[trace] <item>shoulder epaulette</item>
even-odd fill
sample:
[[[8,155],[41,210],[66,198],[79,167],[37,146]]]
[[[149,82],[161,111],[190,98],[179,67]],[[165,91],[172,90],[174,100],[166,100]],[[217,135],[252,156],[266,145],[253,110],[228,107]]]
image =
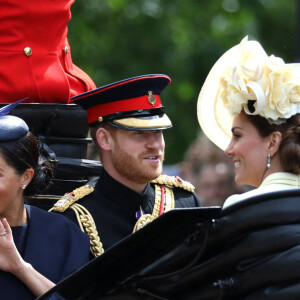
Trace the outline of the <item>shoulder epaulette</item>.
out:
[[[78,188],[74,190],[70,193],[67,193],[59,199],[49,211],[52,211],[63,212],[67,209],[74,203],[80,199],[86,196],[94,191],[94,189],[92,186],[88,185],[84,185],[84,186]]]
[[[195,188],[190,182],[183,180],[180,177],[176,176],[160,175],[159,177],[152,181],[151,182],[153,183],[162,184],[170,186],[173,186],[181,188],[190,192],[194,192]]]

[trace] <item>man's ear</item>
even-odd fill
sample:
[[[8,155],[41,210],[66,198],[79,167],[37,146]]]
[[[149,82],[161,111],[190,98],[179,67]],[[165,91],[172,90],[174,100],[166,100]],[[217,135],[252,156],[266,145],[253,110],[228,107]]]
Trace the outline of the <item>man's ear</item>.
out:
[[[278,150],[282,139],[282,135],[279,131],[275,131],[271,133],[269,137],[269,145],[268,150],[269,150],[271,155],[274,155]]]
[[[112,137],[109,131],[104,128],[101,127],[97,129],[96,134],[96,139],[98,144],[101,149],[106,150],[110,150],[112,149],[112,145],[113,141]]]

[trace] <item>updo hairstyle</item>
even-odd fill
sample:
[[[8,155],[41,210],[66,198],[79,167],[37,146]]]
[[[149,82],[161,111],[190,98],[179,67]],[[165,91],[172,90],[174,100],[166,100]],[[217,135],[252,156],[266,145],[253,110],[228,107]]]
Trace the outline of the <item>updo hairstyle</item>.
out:
[[[300,114],[293,115],[293,116],[286,120],[286,122],[279,125],[274,124],[270,124],[265,118],[258,115],[250,115],[246,114],[247,117],[253,125],[259,132],[260,136],[265,137],[275,131],[281,132],[282,138],[279,149],[279,155],[284,171],[289,172],[296,174],[300,174]]]
[[[28,169],[31,168],[34,170],[34,175],[31,181],[24,191],[24,196],[29,196],[37,194],[41,192],[47,188],[53,175],[53,171],[51,166],[49,162],[42,158],[40,154],[40,150],[39,143],[35,136],[29,131],[25,136],[17,140],[13,141],[6,141],[0,143],[0,155],[5,159],[6,163],[15,169],[16,174],[21,175]]]

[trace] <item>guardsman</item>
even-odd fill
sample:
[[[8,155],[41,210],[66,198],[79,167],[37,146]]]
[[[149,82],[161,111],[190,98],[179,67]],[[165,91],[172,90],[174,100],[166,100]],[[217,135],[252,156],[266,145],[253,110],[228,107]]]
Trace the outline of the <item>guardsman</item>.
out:
[[[1,21],[0,26],[0,49],[1,53],[0,76],[0,102],[14,102],[22,98],[29,97],[25,102],[48,103],[68,103],[72,96],[97,88],[89,76],[72,62],[70,46],[67,39],[67,24],[71,17],[70,7],[74,0],[64,0],[58,1],[46,0],[42,1],[34,0],[30,1],[10,0],[0,0],[0,17]]]
[[[175,176],[162,175],[165,145],[163,134],[163,130],[171,128],[172,124],[165,112],[160,97],[162,90],[170,84],[171,80],[168,76],[160,74],[151,74],[131,78],[110,84],[76,96],[72,99],[74,103],[81,105],[87,112],[92,137],[97,148],[103,166],[103,170],[95,187],[84,186],[64,195],[54,206],[51,211],[60,212],[79,223],[82,230],[90,234],[92,252],[96,257],[119,241],[165,212],[174,208],[193,207],[199,207],[200,203],[191,184]]]

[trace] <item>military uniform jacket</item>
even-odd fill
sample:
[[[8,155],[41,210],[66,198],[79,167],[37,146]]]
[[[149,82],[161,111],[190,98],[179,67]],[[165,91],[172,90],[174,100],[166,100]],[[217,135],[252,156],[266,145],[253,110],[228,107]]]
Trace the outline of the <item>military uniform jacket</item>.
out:
[[[13,102],[26,97],[30,98],[26,102],[51,103],[68,103],[71,97],[90,90],[96,88],[95,84],[89,76],[72,62],[70,46],[68,42],[67,35],[68,30],[67,23],[71,18],[70,8],[74,0],[63,0],[59,1],[45,0],[41,1],[37,0],[26,1],[18,0],[0,0],[0,17],[1,21],[0,26],[0,49],[1,53],[0,76],[0,102]]]
[[[91,213],[96,225],[99,236],[105,250],[109,248],[133,232],[134,227],[137,221],[136,213],[142,209],[145,214],[152,214],[155,200],[155,191],[153,183],[148,183],[143,193],[140,194],[121,184],[108,175],[104,169],[95,187],[94,191],[76,202],[82,205]],[[176,208],[191,207],[200,207],[200,202],[195,193],[187,191],[178,187],[171,187],[174,194]],[[71,209],[67,209],[63,214],[78,223],[74,213]]]
[[[68,219],[58,215],[52,214],[33,206],[26,206],[28,217],[28,226],[25,240],[21,250],[22,254],[24,260],[29,263],[39,272],[54,283],[58,282],[72,273],[81,267],[89,261],[89,239],[87,235],[83,233]],[[3,300],[20,299],[24,300],[29,299],[35,299],[35,297],[27,287],[18,279],[13,275],[6,272],[0,271],[0,288],[1,286],[0,299]]]

